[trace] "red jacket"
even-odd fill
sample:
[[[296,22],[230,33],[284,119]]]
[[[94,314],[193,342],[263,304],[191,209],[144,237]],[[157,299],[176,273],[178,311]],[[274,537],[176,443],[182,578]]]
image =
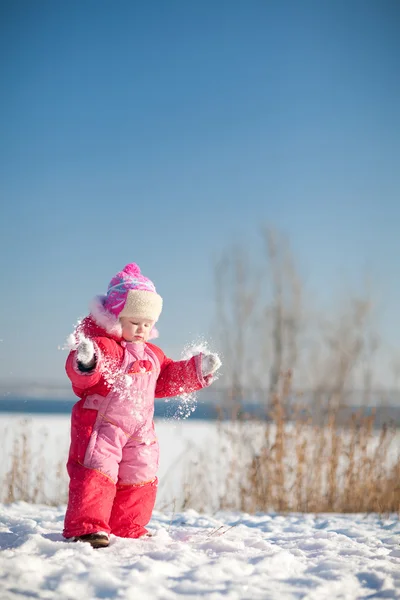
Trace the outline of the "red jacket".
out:
[[[167,357],[159,347],[151,343],[147,343],[151,350],[156,354],[160,364],[160,374],[158,378],[155,393],[156,398],[170,397],[192,392],[208,386],[211,382],[211,376],[203,377],[201,371],[201,355],[193,357],[189,360],[175,361]],[[96,368],[92,372],[82,373],[77,368],[76,351],[71,351],[66,362],[66,372],[71,381],[74,393],[80,398],[84,398],[88,395],[95,394],[106,396],[110,390],[111,385],[105,378],[102,369]],[[123,361],[124,350],[121,344],[122,340],[115,337],[97,324],[92,317],[87,317],[80,326],[80,331],[87,337],[91,339],[100,352],[102,358],[108,362],[117,373]]]

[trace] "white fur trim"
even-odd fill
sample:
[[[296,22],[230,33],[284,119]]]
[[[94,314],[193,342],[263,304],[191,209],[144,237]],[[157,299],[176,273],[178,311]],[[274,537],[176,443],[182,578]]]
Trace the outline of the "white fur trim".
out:
[[[124,307],[122,311],[120,312],[119,317],[128,317],[148,319],[152,321],[157,321],[162,311],[162,298],[156,293],[145,290],[138,290],[137,289],[128,291]]]
[[[151,340],[155,339],[159,337],[159,333],[155,326],[154,325],[151,331],[148,339]]]
[[[95,322],[106,331],[110,334],[116,337],[122,337],[122,327],[117,317],[107,311],[104,307],[103,301],[105,298],[105,296],[96,296],[91,303],[90,308],[91,315]]]

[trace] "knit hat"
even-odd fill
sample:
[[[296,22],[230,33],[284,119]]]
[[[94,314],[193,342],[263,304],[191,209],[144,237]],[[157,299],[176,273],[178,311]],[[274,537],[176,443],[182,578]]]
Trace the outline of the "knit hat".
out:
[[[156,292],[156,289],[151,280],[143,276],[138,265],[134,263],[130,263],[114,276],[110,282],[107,293],[103,301],[104,309],[116,317],[133,317],[146,319],[157,321],[161,313],[163,300]]]

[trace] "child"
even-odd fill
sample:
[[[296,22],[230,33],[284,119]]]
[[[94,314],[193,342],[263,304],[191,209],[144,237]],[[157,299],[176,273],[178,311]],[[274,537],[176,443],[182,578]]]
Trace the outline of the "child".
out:
[[[214,372],[222,365],[217,354],[201,353],[186,361],[175,362],[165,356],[162,350],[147,340],[157,336],[154,326],[162,311],[162,300],[151,281],[142,275],[138,266],[133,263],[128,265],[111,280],[106,295],[97,297],[92,304],[90,315],[79,324],[75,332],[75,348],[67,357],[66,368],[74,393],[81,399],[72,407],[71,442],[67,468],[70,477],[69,498],[63,533],[64,537],[87,542],[94,547],[108,547],[110,532],[120,537],[137,538],[147,533],[145,526],[150,520],[156,497],[159,450],[153,423],[154,397],[170,397],[198,390],[211,384]]]

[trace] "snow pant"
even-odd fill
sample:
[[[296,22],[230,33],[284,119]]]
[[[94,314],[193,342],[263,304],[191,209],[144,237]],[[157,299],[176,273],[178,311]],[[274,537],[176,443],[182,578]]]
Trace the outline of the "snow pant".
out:
[[[122,435],[120,429],[107,421],[103,428],[96,410],[82,408],[85,401],[81,400],[73,407],[71,429],[71,444],[67,468],[70,479],[68,504],[65,518],[63,536],[68,538],[101,531],[114,534],[121,537],[138,538],[147,532],[145,526],[150,520],[156,499],[157,481],[155,474],[158,464],[158,444],[155,439],[143,441],[139,439]],[[103,469],[101,461],[102,456],[106,456]]]

